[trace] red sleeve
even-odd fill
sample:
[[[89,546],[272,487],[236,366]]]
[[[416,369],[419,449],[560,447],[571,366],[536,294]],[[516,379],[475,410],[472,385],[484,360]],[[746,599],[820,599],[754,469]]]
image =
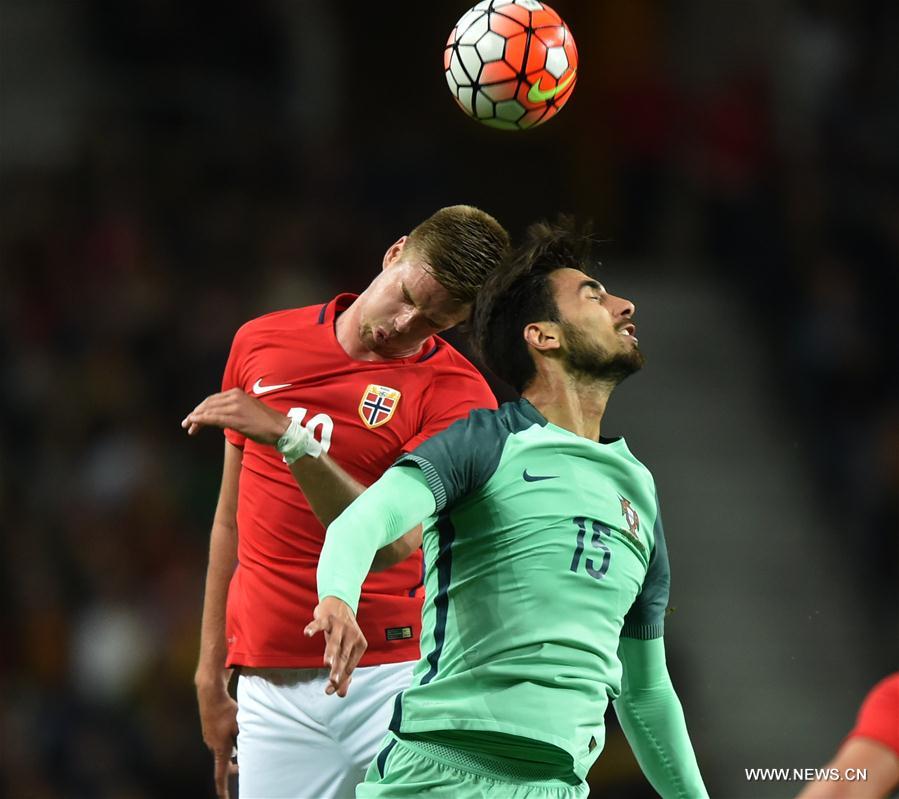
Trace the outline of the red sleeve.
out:
[[[899,757],[899,671],[880,681],[869,693],[862,704],[855,726],[848,738],[860,737],[878,741],[893,750]]]
[[[221,388],[223,392],[235,387],[243,389],[245,384],[241,374],[242,357],[244,349],[244,343],[246,336],[244,325],[235,334],[223,375]],[[246,440],[244,435],[227,427],[223,432],[228,441],[239,448],[243,448]]]
[[[472,410],[481,408],[496,409],[497,403],[493,393],[480,373],[472,366],[470,371],[460,373],[456,370],[442,374],[438,373],[428,385],[425,398],[425,409],[423,426],[416,435],[403,444],[403,451],[410,452],[423,442],[458,420],[467,417]]]

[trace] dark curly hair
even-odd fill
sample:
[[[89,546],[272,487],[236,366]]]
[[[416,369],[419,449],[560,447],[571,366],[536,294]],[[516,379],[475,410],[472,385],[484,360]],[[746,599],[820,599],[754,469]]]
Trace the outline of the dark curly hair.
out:
[[[593,237],[590,223],[579,230],[573,217],[561,215],[554,222],[538,221],[527,229],[524,243],[510,254],[507,263],[488,278],[477,298],[472,316],[473,336],[478,353],[491,370],[521,393],[536,375],[536,367],[522,333],[528,323],[540,321],[561,321],[549,277],[554,271],[564,268],[578,269],[595,278],[596,269],[592,261]]]

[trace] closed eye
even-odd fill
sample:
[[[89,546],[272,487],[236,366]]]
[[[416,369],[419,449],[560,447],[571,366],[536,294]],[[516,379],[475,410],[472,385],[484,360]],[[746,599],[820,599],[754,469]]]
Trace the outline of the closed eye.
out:
[[[417,305],[409,293],[404,282],[401,287],[404,300],[407,304],[418,310],[418,306]],[[447,326],[439,324],[433,320],[421,314],[420,317],[425,324],[437,330],[446,329]]]
[[[588,279],[581,282],[579,286],[580,291],[588,290],[590,293],[587,298],[602,303],[606,293],[604,287],[597,281],[592,279]]]

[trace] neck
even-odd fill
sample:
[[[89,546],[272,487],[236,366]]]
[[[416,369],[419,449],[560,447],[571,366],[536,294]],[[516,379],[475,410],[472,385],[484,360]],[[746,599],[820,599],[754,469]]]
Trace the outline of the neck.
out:
[[[598,441],[600,435],[602,418],[614,385],[608,382],[574,376],[561,371],[545,370],[522,392],[522,396],[534,405],[550,423],[591,440]]]

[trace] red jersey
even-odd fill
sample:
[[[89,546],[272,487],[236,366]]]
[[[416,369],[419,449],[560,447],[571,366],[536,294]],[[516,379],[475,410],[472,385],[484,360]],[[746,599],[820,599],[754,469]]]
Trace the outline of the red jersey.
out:
[[[238,387],[281,412],[299,419],[321,442],[325,451],[358,482],[370,486],[398,457],[476,408],[496,408],[495,398],[477,369],[447,342],[437,336],[427,340],[418,354],[405,360],[361,361],[350,358],[336,339],[334,319],[356,299],[345,294],[326,304],[272,313],[245,323],[235,336],[223,379],[222,390]],[[301,668],[322,667],[323,644],[320,638],[308,639],[301,633],[317,605],[316,570],[325,532],[277,449],[258,444],[229,429],[224,432],[229,442],[243,449],[238,500],[238,564],[229,586],[226,627],[229,666]],[[357,620],[369,644],[360,665],[418,660],[424,562],[420,551],[390,569],[369,576],[362,588]]]
[[[854,728],[847,738],[860,737],[876,741],[890,748],[899,756],[899,671],[883,679],[869,692],[862,705]]]

